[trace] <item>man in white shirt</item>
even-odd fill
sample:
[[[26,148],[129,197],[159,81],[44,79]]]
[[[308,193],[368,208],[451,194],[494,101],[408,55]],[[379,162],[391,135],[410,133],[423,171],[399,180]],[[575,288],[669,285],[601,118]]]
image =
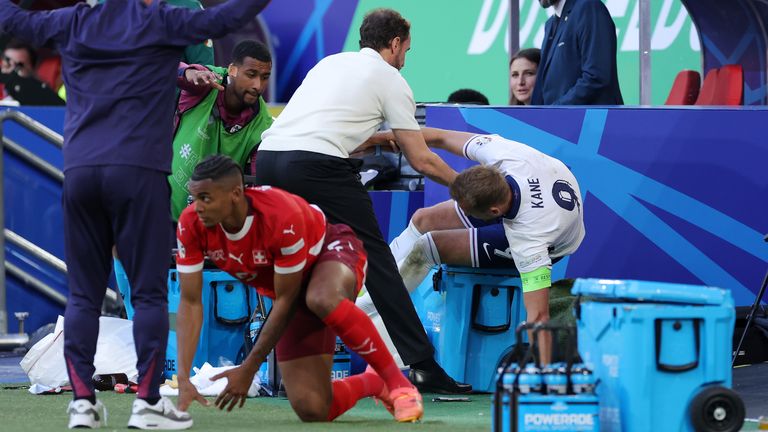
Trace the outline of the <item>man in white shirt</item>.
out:
[[[411,89],[399,73],[411,44],[410,23],[392,9],[376,9],[366,15],[360,28],[360,51],[335,54],[320,61],[307,75],[271,128],[264,133],[256,159],[256,179],[258,183],[276,186],[298,195],[322,208],[331,223],[349,224],[363,242],[369,258],[366,286],[404,363],[411,366],[411,379],[420,390],[447,393],[463,393],[471,391],[471,386],[455,383],[433,359],[434,350],[425,333],[397,270],[395,261],[378,225],[370,198],[359,180],[360,159],[349,159],[349,154],[375,133],[384,121],[388,122],[404,154],[414,169],[441,184],[450,184],[457,174],[444,161],[428,149],[415,118],[415,103]]]
[[[549,289],[551,285],[551,265],[560,259],[575,252],[585,235],[581,194],[575,177],[562,162],[524,144],[495,135],[480,135],[464,132],[424,128],[423,134],[430,147],[440,148],[482,164],[463,171],[449,188],[452,199],[417,211],[407,227],[390,245],[407,289],[413,291],[434,266],[442,263],[484,268],[506,268],[520,272],[528,323],[549,321]],[[548,335],[542,334],[541,352],[544,363],[549,360]],[[384,142],[395,138],[390,134],[379,134],[368,143]],[[368,310],[365,304],[360,304],[361,309]]]

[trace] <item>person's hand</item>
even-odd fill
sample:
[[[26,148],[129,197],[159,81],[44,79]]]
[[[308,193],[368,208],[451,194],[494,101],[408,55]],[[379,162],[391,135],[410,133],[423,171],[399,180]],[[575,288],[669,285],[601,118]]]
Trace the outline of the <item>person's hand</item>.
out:
[[[199,70],[192,68],[185,69],[184,75],[186,80],[196,86],[204,86],[213,88],[222,91],[226,88],[220,83],[222,77],[216,73],[207,69],[203,70]]]
[[[389,130],[387,131],[380,131],[373,134],[363,145],[367,145],[368,147],[377,146],[381,146],[386,150],[391,151],[396,153],[401,150],[397,144],[393,131]]]
[[[200,394],[195,386],[188,380],[179,380],[178,385],[179,395],[177,403],[178,410],[186,411],[195,400],[204,406],[209,406],[209,402]]]
[[[252,371],[241,365],[223,372],[212,377],[211,380],[215,381],[222,378],[228,378],[228,384],[215,400],[215,405],[222,410],[226,407],[229,412],[239,403],[239,409],[243,406],[247,397],[248,391],[253,381],[256,371]]]
[[[396,141],[392,131],[382,131],[375,133],[362,144],[353,150],[350,154],[357,156],[365,153],[372,148],[378,146],[382,147],[383,150],[397,153],[401,151]]]

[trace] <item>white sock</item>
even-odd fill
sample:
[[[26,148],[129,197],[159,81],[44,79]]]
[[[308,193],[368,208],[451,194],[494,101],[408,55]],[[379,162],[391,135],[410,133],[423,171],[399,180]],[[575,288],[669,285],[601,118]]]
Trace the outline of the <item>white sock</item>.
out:
[[[403,261],[399,268],[404,283],[409,293],[414,291],[421,283],[433,267],[440,264],[440,258],[439,253],[430,232],[423,235],[415,242],[412,250]]]
[[[374,304],[370,296],[370,294],[367,290],[364,294],[358,297],[355,302],[356,306],[366,313],[373,323],[396,363],[400,369],[404,369],[405,367],[394,344],[389,335],[385,325]]]
[[[411,218],[409,224],[403,232],[390,243],[390,248],[395,259],[398,265],[406,258],[413,248],[416,241],[423,235],[416,227]]]

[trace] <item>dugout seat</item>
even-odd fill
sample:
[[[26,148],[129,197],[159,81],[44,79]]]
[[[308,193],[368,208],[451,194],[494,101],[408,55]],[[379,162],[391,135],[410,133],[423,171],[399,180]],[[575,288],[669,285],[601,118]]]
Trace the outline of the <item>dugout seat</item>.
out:
[[[741,65],[735,64],[721,66],[718,73],[714,97],[716,105],[735,106],[743,105],[744,81],[743,69]]]
[[[695,105],[716,105],[715,100],[715,93],[718,80],[718,76],[719,70],[716,68],[712,68],[706,74],[701,89],[696,100]]]
[[[49,87],[55,91],[58,90],[62,83],[61,72],[62,72],[61,59],[58,55],[57,56],[49,57],[41,61],[37,68],[37,75],[40,80],[46,83]]]
[[[701,79],[699,72],[691,70],[682,70],[677,74],[667,99],[664,105],[692,105],[695,103],[700,91]]]

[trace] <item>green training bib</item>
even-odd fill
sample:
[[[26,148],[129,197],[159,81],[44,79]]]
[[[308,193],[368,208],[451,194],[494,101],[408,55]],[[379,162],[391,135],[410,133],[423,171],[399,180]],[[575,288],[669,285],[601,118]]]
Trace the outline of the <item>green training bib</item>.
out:
[[[181,114],[177,130],[173,140],[173,155],[171,173],[169,180],[171,188],[171,208],[173,219],[177,220],[184,208],[186,208],[189,194],[187,184],[195,167],[204,157],[214,154],[225,154],[244,167],[251,152],[261,141],[261,134],[274,122],[263,99],[259,97],[259,112],[242,128],[225,129],[215,102],[220,91],[212,88],[208,95],[192,108]],[[224,77],[228,74],[226,68],[206,66]]]

